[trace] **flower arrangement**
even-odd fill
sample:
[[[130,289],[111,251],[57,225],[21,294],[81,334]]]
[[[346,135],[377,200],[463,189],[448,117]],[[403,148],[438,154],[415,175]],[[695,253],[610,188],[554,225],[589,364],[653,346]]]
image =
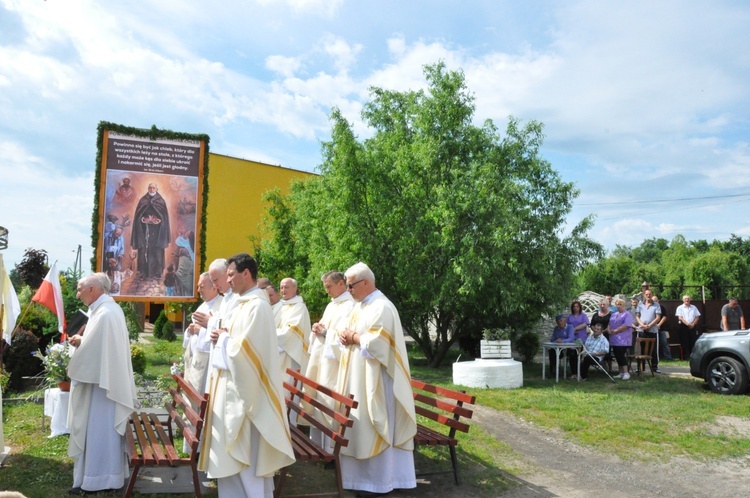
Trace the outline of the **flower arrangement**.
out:
[[[70,347],[67,341],[65,342],[53,345],[46,350],[46,355],[42,355],[38,349],[35,355],[42,360],[45,370],[45,377],[50,383],[54,384],[71,381],[67,374],[67,368],[71,358],[70,353]]]

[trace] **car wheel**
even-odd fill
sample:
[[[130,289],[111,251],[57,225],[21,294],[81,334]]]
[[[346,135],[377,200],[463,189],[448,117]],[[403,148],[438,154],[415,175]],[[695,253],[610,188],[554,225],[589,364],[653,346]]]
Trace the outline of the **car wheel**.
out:
[[[716,393],[731,395],[743,394],[747,391],[748,383],[748,375],[745,366],[740,362],[730,357],[718,357],[711,362],[706,373],[706,379],[712,391]]]

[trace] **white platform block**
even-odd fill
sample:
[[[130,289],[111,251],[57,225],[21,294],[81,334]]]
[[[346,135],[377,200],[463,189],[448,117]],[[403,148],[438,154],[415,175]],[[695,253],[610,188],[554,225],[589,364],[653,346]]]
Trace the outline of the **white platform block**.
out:
[[[508,389],[519,388],[523,386],[523,374],[522,363],[512,359],[501,360],[489,359],[477,359],[473,361],[453,363],[453,382],[454,384],[477,388],[504,388]]]

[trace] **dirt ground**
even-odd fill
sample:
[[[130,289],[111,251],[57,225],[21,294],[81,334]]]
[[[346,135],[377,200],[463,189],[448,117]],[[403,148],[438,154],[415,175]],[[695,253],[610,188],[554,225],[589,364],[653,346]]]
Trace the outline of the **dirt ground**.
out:
[[[477,406],[473,422],[500,440],[510,445],[517,454],[517,465],[525,470],[522,475],[513,476],[519,485],[501,496],[515,498],[560,496],[567,497],[605,497],[609,498],[641,496],[686,497],[735,497],[750,494],[750,457],[718,462],[702,462],[684,459],[663,463],[624,461],[614,455],[601,453],[569,442],[557,431],[543,429],[504,413]],[[726,433],[750,434],[750,425],[744,420],[725,418],[716,426]],[[457,494],[444,496],[468,496],[457,490]]]

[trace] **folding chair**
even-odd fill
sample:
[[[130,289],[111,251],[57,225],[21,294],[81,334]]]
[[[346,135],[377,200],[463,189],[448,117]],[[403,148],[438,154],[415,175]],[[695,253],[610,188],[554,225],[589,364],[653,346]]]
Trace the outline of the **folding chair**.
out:
[[[650,338],[637,337],[635,340],[634,353],[633,355],[629,356],[629,370],[633,371],[631,367],[633,360],[636,360],[638,373],[639,377],[645,369],[645,365],[647,362],[653,377],[655,375],[652,363],[652,357],[653,349],[655,346],[656,339]],[[640,344],[640,354],[637,353],[639,349]]]
[[[582,348],[581,354],[583,354],[591,358],[594,365],[600,370],[605,373],[606,376],[613,382],[615,382],[613,378],[603,365],[605,361],[603,358],[600,362],[590,353],[581,339],[576,339],[576,345]]]

